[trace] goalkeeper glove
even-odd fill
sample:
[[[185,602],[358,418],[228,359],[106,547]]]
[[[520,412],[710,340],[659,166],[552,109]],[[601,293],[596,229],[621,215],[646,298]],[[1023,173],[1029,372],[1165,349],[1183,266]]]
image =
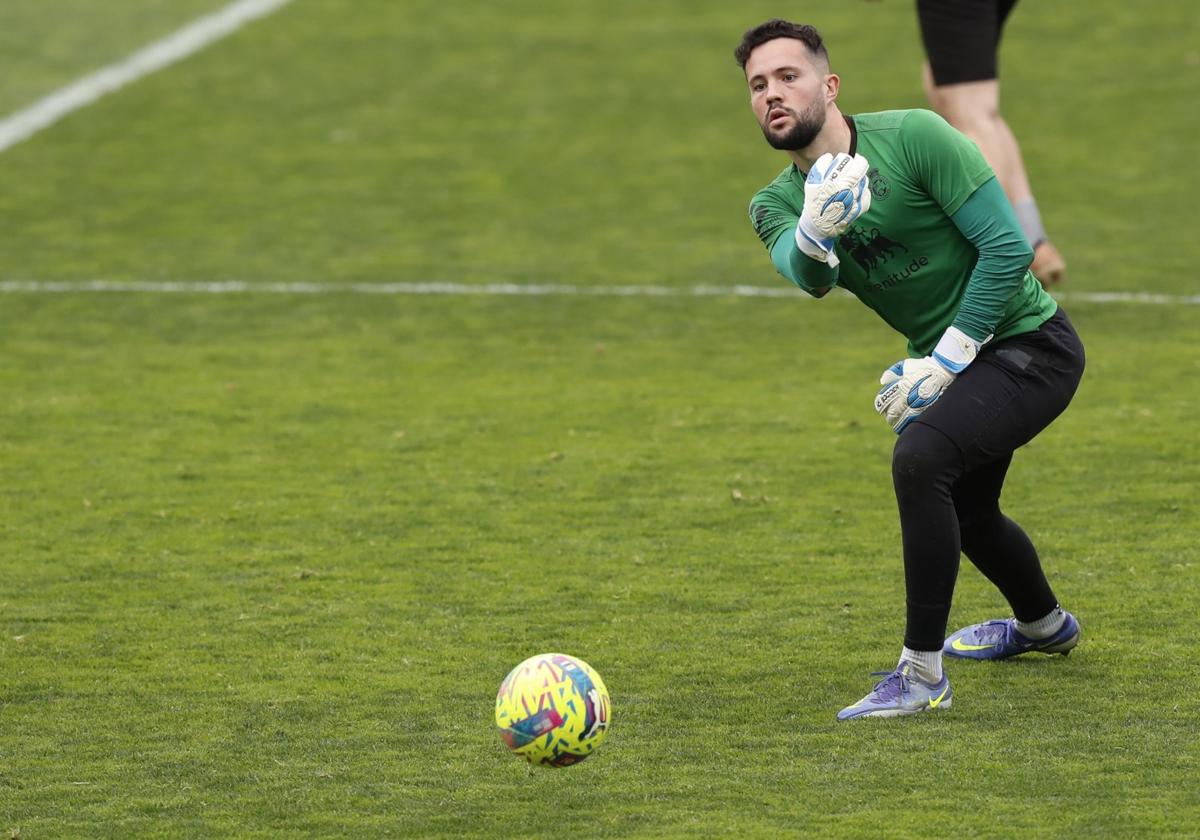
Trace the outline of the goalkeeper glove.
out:
[[[840,153],[836,156],[826,153],[815,162],[806,179],[804,208],[795,232],[797,246],[806,256],[835,267],[840,263],[833,249],[837,240],[860,215],[870,209],[871,197],[867,175],[869,165],[864,156]]]
[[[875,410],[884,417],[898,435],[915,419],[936,402],[954,380],[976,357],[979,349],[991,336],[981,342],[976,341],[957,328],[952,326],[946,330],[931,356],[919,359],[903,359],[885,370],[880,379],[881,388],[875,399]]]

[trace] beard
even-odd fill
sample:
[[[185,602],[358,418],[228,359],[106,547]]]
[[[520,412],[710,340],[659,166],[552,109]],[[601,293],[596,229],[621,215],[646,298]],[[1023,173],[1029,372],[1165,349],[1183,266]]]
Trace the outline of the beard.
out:
[[[775,150],[797,151],[805,148],[811,144],[824,126],[826,113],[823,101],[815,101],[802,114],[785,108],[794,118],[794,124],[790,129],[781,134],[772,133],[768,125],[763,125],[762,129],[765,139]]]

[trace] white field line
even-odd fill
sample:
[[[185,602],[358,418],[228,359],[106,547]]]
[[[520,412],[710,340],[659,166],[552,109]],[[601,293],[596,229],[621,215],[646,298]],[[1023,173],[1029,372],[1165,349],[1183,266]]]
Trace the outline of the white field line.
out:
[[[406,295],[650,297],[751,297],[811,299],[798,289],[744,285],[721,286],[703,285],[683,288],[647,285],[595,287],[560,284],[467,284],[443,282],[415,283],[393,282],[334,284],[306,282],[183,281],[8,281],[0,281],[0,293],[64,294],[105,292],[167,294],[263,294],[314,295],[337,294]],[[118,63],[104,67],[0,120],[0,153],[19,143],[77,109],[188,56],[229,35],[250,22],[279,10],[293,0],[238,0],[133,53]],[[1069,292],[1056,294],[1057,299],[1104,303],[1126,303],[1160,305],[1200,305],[1200,295],[1173,295],[1121,292]]]
[[[369,295],[392,296],[419,295],[464,296],[496,296],[657,297],[663,298],[718,297],[791,298],[811,301],[811,297],[795,288],[745,285],[673,287],[649,285],[614,286],[580,286],[564,284],[527,284],[505,283],[471,284],[443,282],[318,283],[314,282],[180,281],[122,281],[92,280],[66,281],[4,280],[0,283],[0,293],[13,294],[140,293],[155,294],[238,295],[243,294],[308,295]],[[1183,306],[1200,305],[1200,295],[1175,295],[1133,292],[1062,292],[1054,294],[1058,300],[1108,304],[1133,304]]]
[[[211,14],[200,18],[171,34],[131,54],[122,60],[89,74],[35,102],[31,105],[0,120],[0,152],[18,144],[72,112],[89,104],[100,98],[182,59],[231,34],[250,22],[274,12],[292,0],[238,0]]]

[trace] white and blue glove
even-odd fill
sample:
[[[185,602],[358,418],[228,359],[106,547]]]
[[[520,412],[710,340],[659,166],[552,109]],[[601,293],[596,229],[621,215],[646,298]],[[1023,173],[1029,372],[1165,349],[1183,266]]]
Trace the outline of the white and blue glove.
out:
[[[835,268],[840,263],[833,249],[836,241],[860,215],[869,209],[871,201],[867,172],[869,165],[865,157],[840,153],[835,156],[826,152],[815,162],[808,174],[805,184],[805,203],[795,234],[797,247],[807,256]]]
[[[951,326],[945,332],[931,355],[923,358],[910,358],[899,361],[884,371],[880,379],[881,388],[875,399],[875,410],[882,415],[897,434],[901,433],[910,423],[936,402],[957,376],[974,361],[980,348],[991,336],[979,343],[956,327]]]

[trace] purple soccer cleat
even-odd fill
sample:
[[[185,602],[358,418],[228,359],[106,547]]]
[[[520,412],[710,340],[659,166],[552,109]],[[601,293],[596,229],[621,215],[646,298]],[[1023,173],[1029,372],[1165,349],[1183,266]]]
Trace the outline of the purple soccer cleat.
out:
[[[993,620],[965,627],[949,636],[944,643],[943,652],[945,656],[979,660],[1001,660],[1029,652],[1066,655],[1077,645],[1080,635],[1080,625],[1071,613],[1066,611],[1064,625],[1054,634],[1044,639],[1032,639],[1023,635],[1016,629],[1016,619]]]
[[[944,674],[938,683],[931,685],[920,681],[912,672],[912,666],[907,662],[901,662],[894,672],[875,672],[873,676],[887,675],[862,700],[841,710],[837,716],[837,720],[848,720],[867,717],[892,717],[951,708],[953,694],[948,679]]]

